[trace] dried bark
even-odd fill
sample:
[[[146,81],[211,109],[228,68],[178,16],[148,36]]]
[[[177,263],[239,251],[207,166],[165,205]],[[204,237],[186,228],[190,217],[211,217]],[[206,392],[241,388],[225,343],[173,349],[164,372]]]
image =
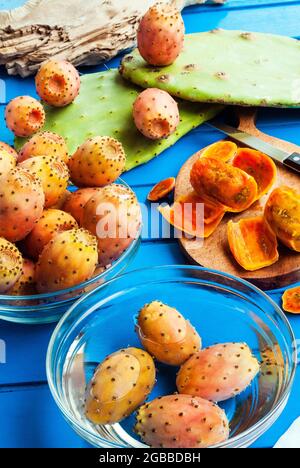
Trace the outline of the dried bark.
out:
[[[29,0],[24,6],[12,10],[0,12],[0,65],[5,65],[8,73],[12,75],[20,75],[24,77],[35,73],[42,62],[50,58],[67,59],[75,65],[92,65],[100,63],[113,57],[123,50],[132,47],[135,43],[136,31],[140,18],[155,0]],[[206,0],[170,0],[180,9],[187,5],[198,3],[205,3]],[[211,0],[215,3],[224,3],[225,0]],[[167,3],[169,0],[159,0]]]

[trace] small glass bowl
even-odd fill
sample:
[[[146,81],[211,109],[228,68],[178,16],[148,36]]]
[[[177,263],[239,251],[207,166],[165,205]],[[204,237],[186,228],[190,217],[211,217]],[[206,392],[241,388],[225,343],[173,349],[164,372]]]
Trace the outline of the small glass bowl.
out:
[[[287,319],[279,307],[264,293],[248,282],[220,272],[192,266],[165,266],[133,271],[112,280],[77,301],[59,322],[52,336],[47,353],[47,377],[52,394],[63,415],[76,432],[95,447],[128,447],[137,448],[146,447],[137,438],[132,430],[134,423],[134,414],[118,424],[101,426],[91,424],[84,415],[84,402],[86,387],[97,365],[109,354],[119,349],[129,346],[141,347],[135,328],[137,313],[144,304],[156,299],[176,308],[192,323],[202,338],[204,347],[215,343],[234,342],[246,342],[261,363],[261,372],[244,392],[220,405],[226,412],[231,428],[230,439],[215,447],[247,447],[269,428],[282,412],[290,393],[296,366],[296,352],[294,348],[294,335]],[[176,392],[175,379],[178,368],[157,363],[157,382],[149,399]]]
[[[111,266],[104,268],[99,268],[91,279],[71,288],[49,293],[22,296],[0,295],[0,319],[8,321],[29,324],[36,324],[57,322],[62,316],[77,299],[84,294],[107,282],[109,280],[122,273],[127,267],[134,257],[138,250],[140,243],[141,228],[137,237],[123,254]],[[117,183],[129,187],[123,180],[118,179]]]

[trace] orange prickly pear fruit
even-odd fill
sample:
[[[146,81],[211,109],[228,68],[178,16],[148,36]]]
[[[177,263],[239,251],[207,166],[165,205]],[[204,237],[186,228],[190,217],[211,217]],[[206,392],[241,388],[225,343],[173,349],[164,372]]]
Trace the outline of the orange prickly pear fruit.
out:
[[[237,395],[247,388],[258,373],[260,368],[259,363],[252,353],[249,347],[244,343],[225,343],[211,346],[204,349],[195,354],[182,365],[177,376],[176,384],[179,392],[184,394],[195,395],[216,402],[226,400]]]
[[[7,127],[17,136],[22,137],[28,137],[40,130],[40,128],[44,125],[45,119],[45,112],[41,103],[35,99],[29,96],[20,96],[10,101],[6,107],[5,112],[5,118]]]
[[[23,261],[22,256],[16,246],[4,238],[0,237],[0,293],[4,293],[8,291],[17,281],[20,277],[22,273],[22,269]]]
[[[140,311],[138,317],[138,323],[137,328],[140,340],[145,349],[159,361],[168,364],[177,366],[183,364],[187,359],[201,348],[201,338],[189,322],[175,309],[166,305],[159,301],[153,301],[149,304],[146,304]]]
[[[62,60],[49,60],[42,64],[35,78],[36,90],[41,99],[51,106],[62,107],[67,105],[74,101],[79,92],[80,86],[80,79],[79,74],[75,67],[69,62]]]
[[[225,412],[215,404],[200,397],[180,394],[160,397],[140,407],[137,413],[137,421],[135,430],[145,443],[151,447],[162,448],[205,448],[210,447],[227,440],[229,436],[229,424]]]
[[[110,355],[98,366],[88,387],[86,399],[85,413],[89,420],[96,424],[112,424],[120,421],[130,415],[147,397],[153,388],[155,381],[155,368],[153,360],[147,352],[141,349],[130,347],[129,348],[120,350]]]

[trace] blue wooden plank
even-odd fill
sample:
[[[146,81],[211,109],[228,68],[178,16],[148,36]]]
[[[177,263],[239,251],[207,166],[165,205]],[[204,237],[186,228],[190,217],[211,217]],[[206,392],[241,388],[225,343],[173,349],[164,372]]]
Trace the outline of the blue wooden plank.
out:
[[[0,10],[3,10],[15,8],[21,6],[25,3],[25,0],[0,0]]]
[[[0,321],[0,338],[5,344],[5,363],[0,364],[0,386],[9,383],[13,384],[21,382],[46,381],[45,368],[45,357],[48,344],[54,325],[40,325],[32,326],[9,323],[10,322]]]
[[[286,35],[295,37],[299,37],[299,28],[300,8],[300,4],[286,5],[282,4],[274,5],[273,4],[267,5],[263,8],[255,9],[249,8],[234,10],[223,8],[212,8],[207,12],[203,11],[201,15],[195,15],[187,9],[184,15],[187,33],[205,31],[216,28],[220,28],[236,30],[236,29]]]
[[[20,389],[13,391],[0,392],[0,447],[3,448],[65,448],[79,448],[86,445],[73,431],[61,415],[46,385],[42,387],[31,387]]]
[[[220,9],[223,11],[247,9],[261,9],[265,8],[269,6],[286,6],[295,5],[299,4],[299,0],[229,0],[223,4],[215,4],[207,3],[202,5],[201,13],[204,13],[212,11],[212,9]],[[192,5],[183,11],[188,13],[199,14],[199,5]]]

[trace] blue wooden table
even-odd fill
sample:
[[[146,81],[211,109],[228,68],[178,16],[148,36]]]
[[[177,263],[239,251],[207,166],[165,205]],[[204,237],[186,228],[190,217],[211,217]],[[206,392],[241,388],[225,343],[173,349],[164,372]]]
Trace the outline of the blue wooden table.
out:
[[[49,338],[55,325],[26,326],[0,321],[0,343],[6,347],[6,363],[0,363],[0,447],[82,447],[86,444],[75,434],[63,419],[52,398],[46,382],[45,367],[45,355]],[[183,13],[187,32],[203,31],[218,27],[230,29],[241,29],[281,34],[299,38],[300,10],[300,0],[229,0],[225,6],[209,6],[203,5],[188,7]],[[125,175],[124,179],[131,185],[136,192],[140,201],[144,202],[148,191],[153,184],[165,177],[176,175],[183,162],[198,149],[219,139],[222,135],[204,125],[180,140],[176,145],[148,164],[135,169]],[[264,131],[275,136],[289,140],[300,145],[300,109],[292,110],[276,110],[262,109],[259,113],[258,126]],[[166,264],[181,264],[186,262],[175,241],[144,239],[137,256],[131,265],[130,269]],[[282,415],[272,428],[255,443],[253,447],[272,447],[279,437],[300,413],[300,369],[299,369],[290,399]],[[5,80],[6,86],[6,102],[17,95],[28,94],[35,95],[33,79],[23,79],[7,76],[4,70],[0,68],[0,79]],[[12,136],[5,127],[3,117],[5,103],[0,95],[0,139],[12,143]],[[6,9],[23,4],[25,0],[0,0],[0,9]],[[300,340],[300,317],[289,317],[296,336]],[[92,72],[104,69],[100,66],[82,70],[82,72]],[[118,66],[119,59],[114,59],[106,66],[113,67]],[[279,305],[281,294],[273,293],[272,297]]]

